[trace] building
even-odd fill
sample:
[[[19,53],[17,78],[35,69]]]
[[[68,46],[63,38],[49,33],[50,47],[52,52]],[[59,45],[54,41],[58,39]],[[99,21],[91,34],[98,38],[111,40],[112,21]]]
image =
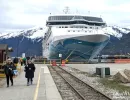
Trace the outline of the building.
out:
[[[6,60],[9,56],[9,53],[14,51],[13,50],[12,48],[8,48],[8,45],[6,44],[0,44],[0,73],[3,73],[3,69],[2,66]]]

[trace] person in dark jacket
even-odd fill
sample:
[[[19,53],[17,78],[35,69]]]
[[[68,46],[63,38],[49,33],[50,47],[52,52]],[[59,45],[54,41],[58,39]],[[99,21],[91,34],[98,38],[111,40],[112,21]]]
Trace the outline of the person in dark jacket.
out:
[[[31,82],[31,84],[32,84],[34,76],[35,69],[35,65],[30,61],[32,60],[28,60],[27,63],[26,67],[25,65],[25,71],[24,69],[25,73],[25,77],[27,78],[27,86],[29,86],[29,82]]]
[[[18,58],[15,57],[13,61],[13,63],[17,64],[18,62]]]
[[[15,68],[13,64],[11,59],[9,58],[8,60],[7,58],[7,62],[5,66],[4,64],[4,71],[6,75],[7,85],[8,88],[9,86],[9,78],[11,82],[11,86],[13,86],[13,79],[14,71],[12,71],[16,69]]]

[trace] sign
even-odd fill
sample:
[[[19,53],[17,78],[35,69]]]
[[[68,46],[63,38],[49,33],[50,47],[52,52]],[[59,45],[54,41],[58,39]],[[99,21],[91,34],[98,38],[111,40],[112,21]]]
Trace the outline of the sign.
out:
[[[59,54],[60,59],[62,56],[62,54]]]
[[[22,53],[22,58],[25,58],[25,53]]]

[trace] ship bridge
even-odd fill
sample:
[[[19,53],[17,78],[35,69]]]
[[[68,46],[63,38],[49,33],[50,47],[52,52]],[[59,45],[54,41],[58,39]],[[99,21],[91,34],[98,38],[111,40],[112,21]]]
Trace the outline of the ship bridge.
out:
[[[46,25],[64,25],[79,24],[91,25],[98,26],[104,26],[107,24],[101,19],[103,18],[96,17],[86,16],[72,15],[61,15],[59,16],[51,16],[49,17],[47,23],[46,21]]]

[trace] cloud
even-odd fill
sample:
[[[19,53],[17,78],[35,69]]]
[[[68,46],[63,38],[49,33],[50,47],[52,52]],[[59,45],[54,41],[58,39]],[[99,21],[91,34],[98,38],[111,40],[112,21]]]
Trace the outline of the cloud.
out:
[[[110,0],[71,0],[0,0],[0,31],[6,30],[17,29],[22,29],[35,26],[45,26],[47,18],[49,15],[49,13],[56,14],[64,13],[63,12],[63,10],[65,6],[69,6],[70,8],[70,12],[72,13],[76,13],[77,11],[77,9],[80,14],[84,14],[88,15],[88,11],[90,11],[90,15],[95,16],[99,16],[101,15],[105,21],[109,24],[125,25],[127,23],[128,26],[129,22],[126,21],[130,19],[130,8],[129,10],[130,5],[130,1],[128,0],[120,0],[116,1]],[[122,20],[127,20],[125,21]]]

